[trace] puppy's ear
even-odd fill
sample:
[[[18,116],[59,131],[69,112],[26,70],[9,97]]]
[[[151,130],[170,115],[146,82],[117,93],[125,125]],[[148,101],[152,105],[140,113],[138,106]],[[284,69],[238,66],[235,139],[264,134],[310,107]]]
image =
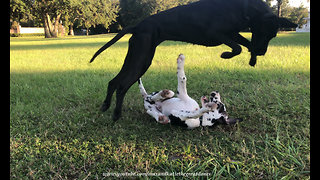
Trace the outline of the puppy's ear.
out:
[[[282,17],[278,18],[279,27],[282,28],[296,28],[298,25],[289,21],[288,19],[284,18],[280,18]]]

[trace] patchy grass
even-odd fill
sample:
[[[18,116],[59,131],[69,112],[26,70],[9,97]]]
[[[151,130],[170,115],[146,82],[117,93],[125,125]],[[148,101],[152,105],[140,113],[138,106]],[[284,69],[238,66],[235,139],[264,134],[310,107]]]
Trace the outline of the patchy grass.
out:
[[[99,56],[92,65],[88,63],[93,54],[115,34],[83,37],[82,36],[53,39],[33,37],[10,38],[10,178],[48,178],[63,179],[108,178],[108,173],[210,173],[209,178],[229,179],[233,178],[254,179],[310,179],[310,33],[280,33],[277,38],[273,39],[265,56],[259,57],[255,69],[248,65],[250,55],[244,47],[242,54],[229,60],[224,60],[219,57],[222,52],[230,49],[226,46],[206,47],[171,41],[162,43],[157,49],[152,65],[143,77],[144,85],[149,92],[167,88],[176,90],[176,58],[180,52],[186,55],[185,71],[188,78],[188,94],[199,101],[201,95],[208,94],[213,90],[219,90],[230,115],[244,118],[243,122],[233,127],[221,126],[214,128],[199,128],[192,130],[186,130],[179,127],[158,124],[144,112],[143,104],[137,85],[132,86],[125,97],[123,117],[115,123],[111,120],[114,103],[109,111],[100,114],[99,108],[105,97],[107,84],[120,70],[127,50],[127,41],[131,35],[127,35]],[[250,34],[242,34],[249,38]]]

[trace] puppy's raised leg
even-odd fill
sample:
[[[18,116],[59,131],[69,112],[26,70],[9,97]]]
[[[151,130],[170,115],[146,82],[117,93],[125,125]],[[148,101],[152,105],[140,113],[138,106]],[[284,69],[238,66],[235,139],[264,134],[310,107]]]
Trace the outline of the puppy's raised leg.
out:
[[[141,78],[139,78],[138,83],[139,88],[140,92],[141,93],[143,98],[146,98],[148,94],[147,93],[143,85]]]
[[[142,95],[144,99],[144,106],[146,110],[147,113],[154,118],[155,118],[156,121],[160,123],[165,124],[169,123],[169,118],[163,114],[159,111],[157,106],[155,102],[156,102],[157,98],[161,98],[159,99],[162,100],[166,98],[164,97],[171,98],[168,96],[172,96],[171,97],[175,94],[172,91],[168,90],[167,89],[168,93],[163,93],[167,91],[163,90],[157,93],[156,92],[154,97],[151,93],[151,95],[148,95],[146,91],[140,78],[138,81],[140,92]]]
[[[147,100],[151,102],[163,101],[164,100],[170,98],[174,96],[174,92],[170,90],[165,89],[158,92],[154,92],[150,94],[147,94],[147,93],[143,85],[141,78],[139,78],[138,83],[140,91],[140,92],[145,100]]]
[[[186,85],[187,77],[186,77],[184,69],[185,57],[183,54],[181,54],[178,56],[177,63],[177,76],[178,82],[177,93],[177,97],[183,100],[184,99],[189,98],[189,97],[187,93]]]
[[[158,92],[151,95],[150,100],[155,101],[153,102],[162,101],[166,99],[170,98],[174,96],[174,92],[170,90],[166,89],[165,89],[163,90],[162,90]]]
[[[160,112],[157,108],[155,104],[150,104],[149,102],[145,101],[144,104],[146,110],[147,110],[146,112],[151,116],[158,122],[162,124],[166,124],[170,122],[169,118]]]

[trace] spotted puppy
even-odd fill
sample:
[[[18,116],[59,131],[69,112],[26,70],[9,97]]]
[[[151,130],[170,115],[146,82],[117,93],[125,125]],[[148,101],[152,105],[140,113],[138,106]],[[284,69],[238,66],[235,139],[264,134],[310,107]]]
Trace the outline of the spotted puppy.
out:
[[[228,117],[225,106],[221,101],[219,92],[214,91],[211,93],[209,99],[205,96],[201,96],[201,109],[195,100],[188,96],[186,87],[186,83],[187,79],[185,75],[184,68],[185,56],[182,54],[180,54],[177,60],[177,74],[178,82],[177,93],[177,97],[173,97],[175,92],[166,89],[158,92],[154,92],[150,94],[147,93],[142,83],[141,79],[138,80],[140,91],[144,99],[144,106],[148,114],[155,118],[157,122],[164,124],[170,123],[176,125],[192,128],[199,127],[200,125],[205,126],[212,126],[215,124],[233,124],[238,121],[242,121],[242,119],[233,119]]]

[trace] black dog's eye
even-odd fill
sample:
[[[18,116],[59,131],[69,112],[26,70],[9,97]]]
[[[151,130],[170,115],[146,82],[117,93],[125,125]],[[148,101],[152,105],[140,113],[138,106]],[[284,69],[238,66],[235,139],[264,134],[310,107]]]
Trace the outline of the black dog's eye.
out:
[[[213,97],[217,94],[213,92],[214,93],[211,93],[212,98]]]

